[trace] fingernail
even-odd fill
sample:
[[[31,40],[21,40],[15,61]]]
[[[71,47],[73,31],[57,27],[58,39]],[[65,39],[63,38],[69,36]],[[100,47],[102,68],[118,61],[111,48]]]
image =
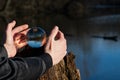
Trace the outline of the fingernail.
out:
[[[29,25],[27,24],[24,25],[27,27],[29,27]]]
[[[57,29],[59,29],[59,27],[57,26],[54,27]]]
[[[15,23],[15,20],[11,21],[13,22],[9,22],[11,23]]]

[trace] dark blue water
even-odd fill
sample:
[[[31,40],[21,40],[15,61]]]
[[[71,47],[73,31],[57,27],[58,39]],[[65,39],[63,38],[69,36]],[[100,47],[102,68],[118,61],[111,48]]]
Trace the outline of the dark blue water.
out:
[[[68,51],[72,51],[76,56],[75,60],[77,68],[80,70],[81,78],[81,80],[120,80],[120,45],[120,15],[109,15],[111,16],[107,16],[93,17],[84,21],[80,24],[79,25],[81,28],[78,27],[76,31],[79,29],[80,30],[76,33],[80,36],[69,37],[67,38],[68,44]],[[95,38],[91,37],[92,35],[103,36],[116,36],[117,34],[118,38],[117,39],[118,41],[111,40],[107,40],[102,38]]]
[[[120,66],[120,41],[116,42],[111,40],[107,40],[96,38],[92,38],[88,36],[84,36],[80,37],[67,38],[68,40],[68,51],[73,51],[76,56],[75,60],[77,68],[80,69],[81,79],[82,80],[120,80],[120,68],[119,70]]]

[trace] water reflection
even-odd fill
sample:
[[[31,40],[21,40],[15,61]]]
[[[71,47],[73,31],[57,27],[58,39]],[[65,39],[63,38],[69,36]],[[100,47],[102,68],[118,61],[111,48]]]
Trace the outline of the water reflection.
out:
[[[120,80],[120,76],[119,78],[120,72],[119,68],[120,66],[120,39],[119,37],[120,33],[119,29],[120,31],[120,15],[113,15],[111,16],[107,16],[91,18],[83,21],[82,24],[77,24],[80,26],[82,26],[78,32],[79,35],[75,37],[68,37],[68,51],[72,51],[75,53],[76,57],[76,64],[79,69],[80,69],[81,77],[82,80]]]
[[[120,80],[119,73],[120,75],[120,69],[119,71],[120,63],[119,65],[120,55],[119,57],[120,53],[120,42],[115,42],[107,40],[99,39],[95,39],[85,36],[84,37],[80,37],[78,40],[77,38],[71,39],[69,38],[68,42],[68,46],[69,50],[71,50],[75,53],[76,57],[76,64],[79,69],[80,69],[81,75],[82,80]]]

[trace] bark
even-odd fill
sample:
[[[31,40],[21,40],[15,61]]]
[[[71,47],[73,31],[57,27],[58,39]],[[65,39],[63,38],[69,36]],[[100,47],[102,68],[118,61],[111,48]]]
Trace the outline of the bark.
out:
[[[43,76],[38,79],[41,80],[82,80],[80,78],[80,74],[79,69],[76,68],[75,61],[74,62],[75,58],[75,57],[73,53],[71,52],[69,53],[68,53],[62,61],[58,64],[49,69]]]

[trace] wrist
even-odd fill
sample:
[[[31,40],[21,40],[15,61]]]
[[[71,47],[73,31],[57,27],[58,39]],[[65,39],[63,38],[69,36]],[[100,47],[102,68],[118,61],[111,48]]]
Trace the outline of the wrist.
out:
[[[16,52],[12,46],[7,44],[4,44],[4,46],[7,52],[8,58],[13,57],[15,56]]]
[[[46,54],[48,54],[51,58],[52,62],[52,66],[53,65],[57,64],[54,62],[57,60],[54,60],[54,54],[53,56],[51,52],[46,52]]]
[[[47,69],[53,66],[53,61],[51,55],[47,54],[49,53],[44,53],[44,54],[40,56],[44,61],[46,63],[46,67]]]
[[[11,57],[8,52],[9,52],[9,49],[7,45],[5,43],[4,46],[7,52],[8,57]]]

